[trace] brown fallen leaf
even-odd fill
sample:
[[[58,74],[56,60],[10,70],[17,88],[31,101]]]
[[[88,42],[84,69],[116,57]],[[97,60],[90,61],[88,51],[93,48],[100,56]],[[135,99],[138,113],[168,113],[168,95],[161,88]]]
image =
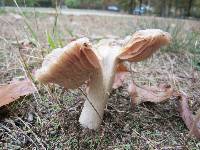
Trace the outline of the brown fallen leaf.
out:
[[[190,135],[194,135],[196,138],[200,139],[200,108],[197,112],[197,113],[193,120],[194,120],[191,128],[189,133]]]
[[[189,134],[194,136],[199,139],[200,139],[200,108],[197,112],[197,116],[193,116],[192,112],[189,107],[188,102],[189,100],[187,96],[179,92],[173,90],[170,86],[163,84],[162,84],[158,86],[148,86],[140,87],[135,84],[136,83],[131,83],[128,88],[128,91],[130,94],[133,107],[136,105],[147,101],[156,103],[164,101],[168,99],[173,96],[177,97],[178,96],[179,97],[178,102],[178,112],[179,112],[181,117],[189,130],[190,130]]]
[[[128,74],[128,72],[119,72],[121,73],[117,73],[115,76],[114,81],[112,88],[115,89],[116,89],[122,86],[123,85],[123,81],[124,81]]]
[[[128,91],[130,94],[133,107],[138,104],[142,103],[143,102],[152,102],[156,103],[164,101],[170,98],[173,94],[173,88],[171,88],[171,86],[164,84],[162,84],[158,86],[148,86],[140,87],[135,84],[136,83],[131,83],[128,88]]]
[[[188,101],[189,101],[187,96],[183,94],[180,94],[178,104],[178,111],[180,114],[188,129],[191,129],[194,119],[193,121],[193,115],[189,108]]]
[[[199,124],[200,118],[200,112],[199,112],[200,110],[198,110],[197,115],[194,117],[191,110],[190,109],[188,104],[189,100],[189,98],[185,95],[181,93],[179,96],[180,97],[178,103],[178,110],[185,124],[190,131],[189,134],[194,136],[199,139],[200,139],[200,132],[198,124]]]
[[[128,69],[127,68],[124,64],[120,63],[120,65],[119,63],[116,69],[116,73],[117,72],[115,75],[115,76],[112,88],[115,89],[116,89],[122,86],[123,82],[126,78],[129,73]]]
[[[8,104],[16,100],[22,96],[30,94],[35,92],[36,90],[36,88],[35,88],[30,80],[26,79],[27,80],[19,81],[14,81],[7,85],[0,86],[0,107],[4,105]]]

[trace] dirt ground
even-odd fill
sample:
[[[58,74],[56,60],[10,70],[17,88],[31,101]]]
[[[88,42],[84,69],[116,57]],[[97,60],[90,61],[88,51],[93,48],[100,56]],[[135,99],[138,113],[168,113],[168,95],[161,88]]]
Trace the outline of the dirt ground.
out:
[[[130,97],[127,91],[127,83],[130,81],[127,79],[126,83],[120,88],[113,91],[110,97],[100,129],[96,131],[85,129],[79,125],[78,119],[85,99],[84,95],[77,90],[64,91],[61,87],[55,85],[49,89],[37,83],[38,92],[28,96],[23,97],[19,100],[7,106],[0,108],[0,148],[5,149],[97,149],[123,149],[127,150],[132,149],[161,149],[165,150],[172,149],[180,150],[185,149],[200,149],[200,142],[196,139],[188,136],[188,130],[177,111],[177,101],[170,99],[163,103],[158,104],[144,103],[133,109],[131,106]],[[0,85],[8,83],[12,80],[22,78],[28,73],[40,67],[43,58],[50,50],[49,44],[47,38],[47,34],[56,30],[57,35],[64,45],[73,39],[86,36],[95,43],[102,39],[107,38],[122,39],[140,29],[151,28],[159,28],[173,32],[176,27],[178,32],[181,27],[180,33],[176,33],[176,42],[167,48],[162,49],[146,61],[131,64],[135,71],[134,76],[134,81],[140,85],[155,85],[161,83],[168,83],[176,89],[185,93],[190,97],[190,104],[191,110],[195,113],[200,105],[200,72],[192,63],[199,53],[192,53],[183,45],[178,46],[177,39],[183,37],[191,32],[200,33],[200,22],[171,19],[166,19],[151,17],[118,17],[94,16],[85,15],[81,16],[65,15],[59,15],[56,22],[55,15],[25,13],[27,19],[16,13],[4,13],[0,15]],[[22,63],[19,58],[19,52],[16,43],[16,36],[19,41],[34,40],[34,34],[38,41],[36,44],[29,44],[21,49],[20,51],[29,69],[23,67]],[[200,52],[200,37],[191,42],[199,46]],[[26,22],[30,25],[34,33],[32,34]],[[58,104],[58,100],[61,105]]]

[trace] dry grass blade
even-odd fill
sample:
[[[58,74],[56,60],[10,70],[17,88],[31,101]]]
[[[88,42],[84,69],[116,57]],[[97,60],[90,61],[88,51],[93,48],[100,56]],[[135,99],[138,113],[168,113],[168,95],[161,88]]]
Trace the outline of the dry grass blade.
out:
[[[143,88],[138,86],[132,82],[129,86],[128,89],[129,92],[131,96],[131,100],[133,105],[134,106],[143,102],[147,102],[147,101],[156,103],[164,101],[170,98],[173,94],[173,90],[170,86],[163,84],[162,84],[158,86],[147,86]]]
[[[10,84],[2,86],[0,86],[0,107],[4,105],[8,104],[16,100],[22,96],[30,94],[36,91],[36,88],[35,88],[30,80],[26,79],[27,80],[19,81],[14,81]]]

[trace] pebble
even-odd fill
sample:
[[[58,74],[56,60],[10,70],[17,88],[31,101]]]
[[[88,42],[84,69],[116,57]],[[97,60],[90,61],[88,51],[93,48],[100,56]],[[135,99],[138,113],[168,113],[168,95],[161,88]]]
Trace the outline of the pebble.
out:
[[[28,113],[28,119],[27,117],[28,122],[32,122],[33,120],[33,113],[31,112]]]

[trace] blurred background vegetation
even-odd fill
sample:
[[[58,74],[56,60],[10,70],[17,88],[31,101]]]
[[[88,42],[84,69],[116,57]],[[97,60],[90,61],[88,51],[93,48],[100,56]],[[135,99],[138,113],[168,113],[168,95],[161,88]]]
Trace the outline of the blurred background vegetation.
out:
[[[52,7],[59,6],[63,8],[68,8],[89,9],[98,9],[107,10],[132,14],[141,15],[152,15],[166,17],[179,17],[177,18],[193,17],[200,18],[200,0],[17,0],[17,2],[20,6],[31,7]],[[0,6],[15,6],[13,0],[0,0]]]

